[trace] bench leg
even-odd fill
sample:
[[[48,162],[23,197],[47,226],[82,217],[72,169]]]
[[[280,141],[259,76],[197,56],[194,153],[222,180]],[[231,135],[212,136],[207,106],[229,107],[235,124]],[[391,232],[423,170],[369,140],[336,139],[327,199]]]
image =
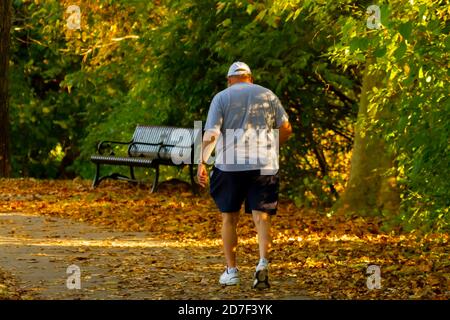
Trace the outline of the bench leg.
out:
[[[130,177],[132,181],[129,181],[129,183],[131,183],[133,185],[137,185],[138,183],[138,182],[135,177],[134,171],[134,167],[132,166],[130,166]]]
[[[108,179],[112,179],[117,180],[121,179],[126,180],[131,180],[130,178],[124,175],[118,173],[114,173],[110,175],[106,176],[100,176],[100,168],[101,164],[100,163],[96,163],[96,172],[93,180],[92,187],[92,188],[96,188],[103,180]],[[134,171],[131,171],[131,177],[134,181]]]
[[[96,171],[93,182],[92,187],[93,188],[95,188],[100,182],[100,163],[97,163],[96,166]]]
[[[159,165],[156,165],[155,170],[155,175],[152,187],[151,192],[152,193],[156,192],[158,186],[159,174]]]
[[[130,175],[131,179],[136,180],[134,172],[134,167],[130,166]]]

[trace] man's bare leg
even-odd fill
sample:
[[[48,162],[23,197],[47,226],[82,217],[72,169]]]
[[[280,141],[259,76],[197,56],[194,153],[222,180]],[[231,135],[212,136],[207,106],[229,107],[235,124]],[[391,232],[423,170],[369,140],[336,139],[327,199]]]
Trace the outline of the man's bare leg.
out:
[[[253,210],[252,212],[253,218],[258,235],[259,251],[260,259],[268,259],[269,251],[271,247],[271,218],[269,214],[261,211]]]
[[[256,270],[254,279],[253,288],[262,289],[270,287],[269,281],[268,270],[268,257],[269,251],[271,247],[271,218],[268,213],[259,211],[253,210],[252,214],[255,225],[258,235],[258,239],[260,259]]]
[[[228,268],[236,268],[237,265],[236,260],[237,236],[237,230],[236,232],[237,225],[239,218],[239,212],[235,212],[231,213],[222,213],[222,238],[224,250],[225,257],[227,264]]]

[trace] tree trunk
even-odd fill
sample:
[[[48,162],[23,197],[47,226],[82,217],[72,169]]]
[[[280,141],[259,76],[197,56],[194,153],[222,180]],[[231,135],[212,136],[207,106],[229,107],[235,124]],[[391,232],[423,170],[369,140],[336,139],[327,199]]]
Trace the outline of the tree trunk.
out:
[[[371,128],[367,125],[374,120],[380,121],[391,118],[393,115],[392,111],[385,107],[380,110],[369,103],[370,93],[374,87],[379,88],[383,86],[384,72],[371,72],[369,69],[373,61],[372,59],[368,59],[362,85],[362,89],[357,120],[355,131],[355,135],[350,174],[349,180],[345,191],[341,198],[335,205],[335,209],[339,212],[362,215],[376,215],[388,213],[394,214],[398,212],[400,202],[400,198],[396,183],[396,171],[394,165],[394,155],[390,154],[381,135],[367,130]]]
[[[322,149],[321,148],[320,144],[316,143],[314,139],[313,133],[312,131],[313,129],[314,128],[310,127],[306,129],[306,135],[309,141],[311,147],[318,162],[320,170],[324,178],[325,177],[329,175],[329,168],[324,154]],[[337,199],[339,198],[339,195],[337,191],[332,183],[329,183],[329,186],[331,194]]]
[[[9,78],[8,74],[9,62],[10,40],[11,18],[12,13],[11,6],[11,0],[1,0],[0,5],[0,177],[9,177],[11,172],[10,155],[10,135],[9,130],[10,126],[9,121]]]

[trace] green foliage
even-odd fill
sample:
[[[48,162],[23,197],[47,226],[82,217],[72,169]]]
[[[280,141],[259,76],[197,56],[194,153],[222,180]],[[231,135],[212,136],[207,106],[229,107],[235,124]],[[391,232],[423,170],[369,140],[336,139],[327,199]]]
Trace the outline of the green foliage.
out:
[[[402,211],[400,215],[391,218],[409,230],[431,230],[448,229],[450,220],[448,209],[450,205],[450,182],[446,177],[450,176],[449,137],[450,123],[449,114],[449,75],[447,71],[450,66],[448,44],[449,38],[448,3],[444,1],[417,1],[405,3],[401,1],[390,1],[382,6],[382,12],[388,13],[388,18],[382,19],[383,27],[379,30],[367,30],[360,24],[354,22],[353,18],[348,18],[344,26],[346,30],[339,44],[330,50],[331,60],[338,62],[345,68],[358,63],[360,51],[366,56],[375,56],[376,62],[372,67],[373,73],[380,69],[386,72],[384,86],[371,92],[371,104],[374,112],[388,113],[394,116],[378,122],[367,123],[367,130],[373,135],[382,135],[396,156],[398,180],[402,193]],[[360,39],[366,39],[363,44]]]
[[[273,90],[280,98],[290,116],[295,136],[282,150],[284,193],[301,205],[332,204],[345,182],[348,165],[344,163],[352,144],[352,125],[355,119],[360,95],[361,73],[371,59],[376,59],[371,69],[387,72],[382,86],[370,93],[372,112],[391,111],[393,118],[366,124],[366,134],[384,137],[396,156],[398,180],[402,193],[402,213],[392,219],[410,229],[447,229],[449,220],[449,103],[448,98],[450,38],[447,1],[379,1],[382,27],[377,30],[368,29],[366,9],[370,1],[329,1],[291,0],[258,1],[242,0],[189,0],[142,1],[136,0],[80,1],[82,16],[81,30],[67,30],[66,23],[68,1],[41,0],[14,0],[13,54],[11,61],[11,101],[13,164],[16,176],[54,177],[75,176],[92,177],[92,166],[89,159],[99,141],[105,139],[128,140],[138,123],[192,126],[194,120],[205,120],[209,104],[214,94],[225,88],[227,67],[234,61],[243,60],[252,67],[256,82]]]
[[[66,154],[76,154],[74,142],[79,139],[79,126],[81,120],[79,114],[81,102],[78,97],[72,96],[62,90],[60,84],[67,73],[80,66],[80,59],[70,54],[63,55],[59,52],[63,42],[58,36],[59,32],[54,28],[49,28],[49,24],[59,25],[60,21],[53,13],[61,10],[59,4],[54,2],[48,2],[44,5],[40,6],[34,2],[15,2],[13,42],[11,68],[11,104],[13,169],[16,175],[43,177],[53,177],[58,174],[61,158],[54,157],[51,151],[61,144]]]
[[[317,159],[312,163],[305,160],[304,155],[309,151],[320,156],[324,153],[320,140],[327,130],[346,137],[344,145],[350,145],[353,135],[348,129],[348,123],[354,121],[358,90],[358,85],[350,71],[344,73],[323,56],[333,41],[326,33],[316,33],[312,21],[305,15],[298,14],[288,22],[289,12],[276,12],[263,3],[240,1],[216,1],[215,6],[211,6],[211,1],[197,0],[187,1],[168,1],[170,11],[178,13],[167,17],[153,39],[157,61],[158,89],[165,97],[164,103],[178,107],[169,117],[168,121],[190,126],[195,119],[205,120],[209,104],[214,94],[225,88],[227,67],[234,61],[241,60],[247,62],[252,68],[256,82],[273,90],[279,97],[290,115],[295,136],[283,150],[283,167],[282,172],[286,194],[295,199],[304,198],[306,190],[313,191],[315,202],[324,203],[335,197],[329,191],[329,187],[323,178],[328,174],[330,164],[317,165]],[[297,188],[299,177],[315,181],[316,188]],[[327,147],[335,153],[339,153],[342,145],[332,144]]]

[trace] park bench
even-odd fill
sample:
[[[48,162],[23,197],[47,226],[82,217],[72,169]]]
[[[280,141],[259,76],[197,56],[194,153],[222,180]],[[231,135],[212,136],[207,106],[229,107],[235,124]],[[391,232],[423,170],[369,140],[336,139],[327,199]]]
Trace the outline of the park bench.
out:
[[[96,166],[96,171],[92,186],[94,188],[99,185],[102,181],[109,178],[123,180],[136,183],[134,168],[139,167],[151,168],[155,169],[155,174],[152,185],[151,192],[155,192],[158,188],[159,172],[160,165],[175,166],[180,166],[189,165],[189,170],[192,192],[197,193],[197,187],[194,181],[194,129],[190,128],[182,128],[158,126],[151,126],[137,125],[132,138],[130,142],[110,141],[103,141],[98,144],[97,150],[97,154],[91,156],[91,160]],[[130,177],[118,173],[102,176],[100,172],[101,165],[128,166],[130,171]],[[127,156],[116,156],[113,146],[122,145],[127,147]],[[174,161],[173,153],[188,157],[189,159],[188,163],[179,163],[182,161]],[[184,134],[184,138],[180,138],[180,134]]]

